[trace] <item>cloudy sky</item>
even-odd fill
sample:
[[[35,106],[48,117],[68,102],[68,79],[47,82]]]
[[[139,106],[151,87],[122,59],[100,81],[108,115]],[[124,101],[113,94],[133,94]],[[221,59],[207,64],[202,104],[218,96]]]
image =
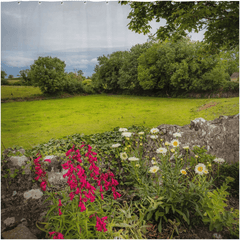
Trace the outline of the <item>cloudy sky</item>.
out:
[[[121,50],[129,50],[134,44],[146,42],[148,37],[128,30],[127,25],[129,21],[127,18],[131,8],[127,5],[121,6],[117,1],[101,2],[66,1],[60,2],[48,2],[42,1],[40,5],[38,1],[21,1],[19,5],[18,2],[1,2],[1,69],[5,71],[7,75],[11,74],[16,77],[20,70],[29,68],[39,56],[48,56],[57,57],[66,62],[66,72],[74,71],[81,69],[85,76],[91,76],[97,61],[97,57]],[[155,32],[158,27],[165,25],[165,19],[159,23],[151,22],[152,32]],[[191,34],[193,40],[203,40],[203,33]]]

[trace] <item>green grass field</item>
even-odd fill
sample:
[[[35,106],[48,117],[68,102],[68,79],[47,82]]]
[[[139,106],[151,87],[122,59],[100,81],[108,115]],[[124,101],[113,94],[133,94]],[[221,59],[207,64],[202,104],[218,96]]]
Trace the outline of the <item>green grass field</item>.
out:
[[[35,145],[49,141],[52,138],[59,138],[77,133],[91,134],[109,131],[116,127],[128,127],[134,125],[143,125],[149,127],[156,127],[162,124],[174,124],[183,126],[190,123],[191,120],[200,117],[210,120],[214,119],[222,115],[233,115],[239,113],[239,98],[211,99],[188,99],[145,97],[114,95],[110,96],[104,95],[90,95],[86,96],[80,96],[71,98],[46,100],[41,101],[21,102],[3,103],[1,110],[1,129],[2,151],[3,145],[7,148],[16,145],[21,146],[27,149]],[[211,102],[217,102],[217,105],[206,110],[196,111],[199,107]]]
[[[29,97],[37,95],[42,95],[42,93],[38,87],[26,86],[1,86],[1,99],[7,99],[20,98]],[[15,80],[10,80],[13,81]]]

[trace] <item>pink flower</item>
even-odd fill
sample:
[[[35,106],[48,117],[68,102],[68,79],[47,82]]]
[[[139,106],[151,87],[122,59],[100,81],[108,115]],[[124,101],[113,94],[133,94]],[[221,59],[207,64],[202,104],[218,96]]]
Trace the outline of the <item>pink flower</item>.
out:
[[[49,159],[45,159],[47,160],[43,160],[48,162],[51,163],[51,160]]]
[[[59,204],[58,205],[59,207],[62,206],[61,199],[59,199]]]
[[[101,199],[104,200],[103,194],[101,192]]]
[[[107,216],[100,219],[97,215],[97,220],[96,224],[95,228],[96,226],[96,230],[101,232],[103,229],[105,233],[107,231],[106,227],[106,223],[104,223],[104,220],[107,220]]]
[[[62,214],[60,207],[59,210],[59,216],[63,215]]]
[[[56,233],[54,230],[53,232],[49,232],[50,238],[51,236],[52,235]]]

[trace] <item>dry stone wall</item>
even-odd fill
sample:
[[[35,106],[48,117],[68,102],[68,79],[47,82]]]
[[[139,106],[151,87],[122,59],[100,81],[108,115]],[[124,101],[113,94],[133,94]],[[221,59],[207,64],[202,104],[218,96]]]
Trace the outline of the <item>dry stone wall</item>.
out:
[[[13,150],[6,149],[2,161],[1,202],[1,237],[5,239],[13,239],[17,238],[32,239],[38,239],[45,238],[45,233],[40,230],[36,227],[36,223],[42,222],[47,212],[50,202],[43,202],[49,197],[43,193],[40,187],[40,183],[32,182],[36,176],[31,167],[30,159],[24,156],[24,149],[17,150],[23,156],[15,156],[7,157],[7,153]],[[188,145],[191,150],[194,145],[206,147],[209,154],[225,159],[229,163],[234,163],[239,161],[239,115],[233,116],[222,116],[212,121],[207,121],[202,118],[192,120],[190,124],[183,126],[163,124],[157,127],[160,130],[159,137],[169,142],[174,138],[172,133],[180,132],[182,137],[179,139],[182,147]],[[57,191],[65,189],[67,185],[66,180],[62,177],[66,172],[60,165],[66,161],[66,157],[46,156],[51,159],[51,163],[45,162],[45,167],[48,174],[48,180],[52,186],[47,187],[47,191]],[[4,178],[3,173],[3,168],[9,169],[11,175],[18,170],[18,174],[16,178]],[[144,146],[145,150],[151,149],[154,140],[150,139],[148,143]],[[11,179],[11,184],[8,183]]]

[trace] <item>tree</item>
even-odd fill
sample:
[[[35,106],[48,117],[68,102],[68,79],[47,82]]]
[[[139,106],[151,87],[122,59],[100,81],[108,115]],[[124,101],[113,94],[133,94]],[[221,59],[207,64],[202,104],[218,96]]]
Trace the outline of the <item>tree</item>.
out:
[[[204,40],[207,44],[208,50],[215,51],[221,47],[228,49],[233,49],[239,45],[239,1],[210,1],[176,2],[168,1],[146,2],[130,2],[122,1],[121,4],[123,5],[130,4],[131,10],[127,18],[131,20],[129,24],[128,23],[129,29],[137,33],[141,33],[146,34],[150,33],[150,22],[155,19],[157,23],[160,22],[160,18],[166,19],[166,26],[159,27],[156,33],[158,39],[163,41],[171,38],[176,41],[182,37],[187,35],[187,33],[193,31],[197,32],[201,30],[206,29],[204,36]]]
[[[30,66],[31,69],[29,73],[34,83],[34,85],[39,86],[39,87],[43,93],[54,94],[58,93],[63,91],[65,86],[66,80],[66,74],[64,73],[64,69],[67,65],[62,61],[56,57],[54,58],[47,56],[49,57],[39,57],[38,60],[35,60],[33,65]]]
[[[139,85],[138,76],[138,59],[142,53],[146,51],[153,44],[149,43],[146,43],[142,44],[138,44],[132,47],[129,52],[127,52],[123,60],[123,64],[120,70],[119,71],[120,77],[119,75],[118,85],[119,85],[121,89],[126,89],[134,91],[137,91],[142,90],[141,86]]]
[[[78,76],[83,76],[83,74],[84,74],[82,70],[78,70],[77,72]]]
[[[99,65],[96,65],[95,69],[93,70],[97,73],[92,77],[93,85],[94,87],[99,90],[104,90],[114,92],[118,91],[120,89],[118,83],[120,75],[119,70],[121,69],[123,62],[125,56],[126,56],[127,52],[125,51],[116,51],[118,52],[113,52],[112,54],[107,56],[103,55],[104,56],[99,56],[98,59]]]
[[[6,79],[4,78],[8,75],[7,74],[5,71],[1,70],[1,79]]]
[[[8,77],[8,79],[10,79],[14,78],[14,76],[10,74]]]
[[[149,90],[154,91],[159,90],[165,94],[180,93],[191,91],[199,92],[216,90],[223,86],[227,79],[228,75],[221,63],[221,60],[218,55],[206,55],[202,57],[204,50],[204,43],[198,42],[191,42],[190,39],[183,39],[176,42],[172,41],[167,41],[160,43],[156,43],[150,48],[145,51],[138,59],[138,77],[139,83],[144,90]]]
[[[33,82],[31,78],[29,72],[30,74],[30,70],[28,69],[24,70],[20,70],[19,73],[19,77],[20,75],[23,81],[23,84],[29,86],[33,85]]]

